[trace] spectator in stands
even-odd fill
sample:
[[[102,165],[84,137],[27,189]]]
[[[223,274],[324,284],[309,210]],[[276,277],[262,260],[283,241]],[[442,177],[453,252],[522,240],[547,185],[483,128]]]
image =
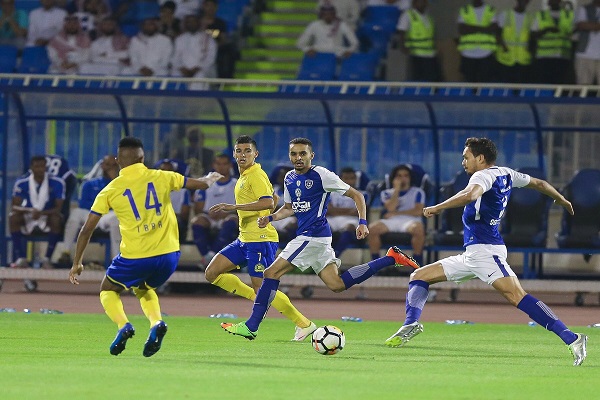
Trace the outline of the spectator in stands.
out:
[[[128,51],[130,39],[119,30],[117,20],[113,17],[109,17],[104,18],[99,25],[99,36],[91,43],[91,58],[90,62],[82,65],[80,69],[80,73],[85,74],[113,75],[119,75],[129,63],[129,55]]]
[[[276,221],[272,221],[271,224],[277,231],[279,235],[279,247],[284,248],[290,240],[296,236],[297,224],[297,219],[294,215],[290,217]],[[284,205],[284,181],[286,173],[293,169],[293,167],[289,165],[278,165],[271,174],[270,178],[277,201],[276,206],[276,210]]]
[[[190,213],[191,197],[190,192],[187,188],[183,188],[177,191],[171,191],[170,194],[171,202],[176,215],[179,231],[179,238],[180,242],[184,242],[187,236],[187,232]],[[169,171],[177,172],[177,161],[169,159],[163,159],[158,169]]]
[[[531,68],[530,35],[532,20],[532,15],[526,12],[526,8],[530,0],[517,0],[514,8],[501,13],[498,18],[498,24],[501,31],[501,41],[496,51],[496,59],[498,63],[498,71],[497,80],[501,82],[510,83],[532,83]]]
[[[176,6],[175,11],[175,17],[179,19],[179,20],[183,20],[185,16],[190,15],[198,15],[202,1],[200,0],[173,0]],[[160,0],[159,3],[161,6],[172,0]]]
[[[82,31],[87,32],[91,39],[95,40],[98,34],[99,23],[106,17],[110,16],[110,11],[109,13],[110,6],[106,4],[103,0],[85,0],[79,3],[78,8],[75,14],[79,19]]]
[[[14,186],[12,196],[12,206],[9,218],[9,227],[13,245],[13,267],[29,267],[26,257],[26,245],[25,236],[29,236],[37,230],[48,234],[48,243],[46,255],[41,262],[42,268],[51,268],[50,259],[60,238],[62,230],[62,217],[61,210],[65,197],[65,186],[63,180],[53,176],[46,172],[46,158],[42,155],[31,157],[30,164],[30,173],[24,177],[17,180]]]
[[[54,38],[63,28],[67,11],[56,6],[55,0],[39,0],[42,6],[31,11],[29,15],[27,43],[26,46],[46,46],[52,38]]]
[[[425,194],[422,189],[411,185],[411,169],[405,165],[399,165],[393,168],[389,176],[392,188],[382,191],[381,198],[385,213],[381,219],[369,225],[369,235],[367,239],[372,259],[377,259],[382,245],[381,236],[388,232],[406,232],[411,234],[411,244],[413,251],[413,256],[417,263],[422,264],[422,253],[425,242],[425,228],[421,217],[425,202]]]
[[[366,5],[367,7],[378,6],[395,6],[401,10],[402,11],[409,9],[411,6],[411,0],[368,0]]]
[[[482,0],[473,0],[472,4],[466,5],[460,8],[458,20],[458,30],[459,36],[458,49],[461,54],[460,70],[466,82],[490,82],[494,80],[494,72],[497,64],[494,58],[494,54],[500,40],[500,31],[497,21],[496,10],[492,6],[484,4]]]
[[[221,203],[235,204],[234,190],[237,179],[232,176],[232,163],[230,157],[222,153],[215,156],[213,163],[213,170],[224,176],[206,190],[198,190],[194,195],[194,211],[195,215],[192,221],[193,238],[201,256],[200,267],[206,267],[214,255],[237,237],[238,233],[238,218],[236,213],[222,211],[214,212],[208,211],[213,205]],[[218,230],[215,239],[211,238],[211,230]]]
[[[169,64],[172,56],[173,46],[169,37],[158,32],[158,19],[152,17],[144,20],[141,26],[141,30],[131,41],[129,48],[130,67],[124,69],[123,74],[130,75],[153,76],[169,76]]]
[[[87,33],[82,31],[78,17],[74,15],[69,15],[65,17],[63,30],[50,41],[48,47],[48,56],[51,62],[49,73],[66,74],[78,74],[80,66],[90,61],[90,53],[91,41]]]
[[[358,47],[358,40],[352,29],[344,22],[337,18],[335,7],[329,4],[324,4],[319,9],[319,20],[310,23],[301,35],[297,41],[297,47],[303,51],[307,56],[313,56],[317,53],[334,53],[337,57],[346,58],[356,51]]]
[[[399,34],[400,47],[403,52],[410,55],[409,67],[410,69],[409,79],[415,81],[436,82],[440,81],[440,70],[436,53],[435,40],[435,32],[433,20],[426,11],[428,4],[428,0],[412,0],[412,7],[406,12],[401,15],[397,27]]]
[[[327,220],[333,233],[340,233],[332,245],[336,256],[339,259],[343,251],[356,241],[356,230],[358,226],[358,212],[355,204],[352,198],[343,195],[337,192],[331,192],[330,202],[327,211]],[[340,176],[341,180],[357,190],[358,178],[355,170],[350,167],[346,167],[341,170]]]
[[[185,139],[183,140],[171,140],[171,152],[168,158],[184,160],[189,165],[191,176],[201,176],[211,170],[213,164],[214,152],[210,149],[204,147],[204,135],[200,129],[196,127],[188,129]],[[176,130],[176,135],[178,134]]]
[[[28,20],[28,16],[26,11],[15,8],[15,0],[0,0],[0,44],[5,45],[12,45],[20,48],[24,47],[27,34]]]
[[[110,182],[119,175],[119,167],[114,155],[106,155],[102,160],[101,166],[102,176],[86,181],[82,186],[78,207],[72,210],[70,215],[66,223],[64,233],[64,242],[65,250],[62,254],[59,260],[59,264],[71,266],[72,262],[71,255],[75,253],[75,240],[79,232],[87,220],[92,205],[99,192]],[[121,234],[119,228],[119,222],[114,212],[111,210],[106,214],[102,215],[96,228],[104,232],[108,232],[110,236],[111,255],[114,259],[119,253],[119,249],[121,240]]]
[[[337,17],[343,21],[354,31],[356,30],[358,21],[360,14],[361,9],[358,0],[319,0],[318,5],[319,8],[324,5],[331,5],[335,7]]]
[[[210,34],[203,30],[200,32],[200,20],[198,16],[194,15],[189,15],[184,18],[184,31],[175,41],[175,48],[172,60],[172,76],[180,76],[190,78],[202,78],[215,76],[214,70],[217,53],[217,44]],[[189,85],[189,89],[194,90],[204,90],[208,89],[208,84],[204,83],[194,83]]]
[[[574,14],[573,10],[562,7],[563,2],[560,0],[549,0],[548,5],[549,9],[538,11],[535,16],[531,29],[531,34],[533,45],[533,52],[535,56],[533,63],[533,75],[537,83],[548,84],[564,84],[568,82],[568,72],[570,68],[572,55],[572,41]]]
[[[181,20],[175,17],[176,4],[172,1],[165,1],[160,7],[160,24],[159,32],[169,37],[173,41],[181,32]]]
[[[595,84],[600,86],[600,0],[593,0],[590,4],[580,7],[577,13],[576,20],[576,29],[579,33],[579,39],[577,45],[575,56],[575,69],[577,84],[586,85]]]
[[[207,31],[216,41],[218,46],[217,57],[217,75],[219,78],[230,79],[234,77],[235,63],[238,58],[238,52],[236,47],[227,34],[228,30],[227,23],[222,19],[216,16],[218,7],[217,0],[205,0],[202,5],[201,20],[201,29]]]

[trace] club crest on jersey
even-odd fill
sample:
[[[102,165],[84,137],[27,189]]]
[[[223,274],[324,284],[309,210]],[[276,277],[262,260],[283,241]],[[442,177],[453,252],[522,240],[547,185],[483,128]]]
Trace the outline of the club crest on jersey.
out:
[[[265,270],[265,266],[263,264],[259,263],[257,263],[254,268],[254,271],[257,272],[261,272]]]
[[[313,181],[309,179],[308,178],[305,182],[305,185],[306,189],[311,189],[313,185]]]
[[[298,188],[295,190],[295,194],[297,198],[300,198],[302,194],[302,192],[300,188]]]

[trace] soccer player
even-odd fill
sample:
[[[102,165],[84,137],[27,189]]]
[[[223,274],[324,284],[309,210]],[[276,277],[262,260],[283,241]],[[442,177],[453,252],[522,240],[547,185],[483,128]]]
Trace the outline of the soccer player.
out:
[[[416,268],[420,267],[413,259],[394,247],[389,249],[386,256],[352,268],[339,275],[340,260],[336,257],[331,245],[331,230],[326,217],[331,192],[337,192],[353,199],[358,211],[358,226],[356,230],[356,239],[364,239],[368,234],[365,199],[362,194],[343,181],[335,174],[323,167],[311,165],[314,154],[311,141],[305,138],[295,138],[289,142],[289,156],[294,168],[285,176],[284,206],[278,209],[275,213],[259,217],[257,222],[260,228],[266,228],[270,222],[282,219],[295,214],[298,220],[297,237],[290,241],[273,263],[264,271],[262,284],[257,293],[251,317],[246,321],[235,324],[222,322],[221,327],[230,333],[253,340],[279,286],[279,279],[286,273],[296,268],[306,272],[310,267],[333,292],[341,292],[367,279],[382,269],[393,264]]]
[[[386,340],[386,345],[393,347],[400,347],[424,330],[419,319],[428,296],[428,289],[431,284],[445,281],[464,282],[476,277],[491,285],[513,305],[525,313],[535,322],[558,335],[567,345],[574,358],[574,366],[580,365],[586,358],[587,336],[575,333],[568,329],[547,305],[524,291],[518,279],[506,261],[507,250],[498,229],[513,187],[519,188],[524,187],[534,189],[554,199],[555,203],[563,207],[572,215],[574,214],[572,204],[547,182],[515,171],[509,168],[496,166],[497,149],[494,143],[486,138],[467,138],[463,154],[462,166],[471,177],[467,186],[455,195],[439,204],[424,208],[423,215],[429,218],[438,214],[445,209],[463,207],[464,239],[465,252],[459,255],[448,257],[419,269],[411,274],[406,301],[406,318],[404,324],[396,333]]]
[[[117,161],[121,169],[118,177],[114,179],[97,195],[87,219],[78,236],[73,264],[69,274],[70,282],[78,284],[77,276],[83,271],[82,258],[90,238],[102,215],[113,209],[119,220],[122,238],[119,255],[113,259],[101,284],[100,301],[107,315],[120,328],[110,347],[110,354],[117,355],[124,350],[127,341],[135,332],[124,311],[120,295],[123,290],[131,288],[140,302],[142,310],[150,322],[151,329],[143,351],[143,356],[150,357],[160,350],[163,338],[167,331],[167,326],[162,319],[158,298],[154,289],[166,282],[176,268],[180,257],[179,235],[176,217],[170,199],[170,192],[184,187],[190,189],[205,189],[221,178],[220,174],[213,172],[202,178],[193,179],[174,172],[150,169],[144,166],[144,152],[142,142],[133,136],[121,139],[118,146]]]
[[[227,211],[225,212],[238,211],[240,236],[216,255],[209,264],[205,272],[206,280],[230,292],[254,301],[256,292],[261,285],[264,269],[274,261],[278,246],[278,233],[270,224],[264,229],[257,227],[257,218],[268,215],[274,210],[273,188],[266,174],[255,160],[259,154],[255,140],[245,135],[239,137],[235,143],[233,156],[239,168],[240,177],[235,186],[235,204],[217,203],[210,208],[211,212]],[[302,341],[316,330],[316,325],[299,312],[292,304],[288,296],[277,289],[272,305],[296,325],[293,341]],[[244,283],[235,275],[230,273],[237,266],[247,266],[248,272],[251,278],[252,288]]]

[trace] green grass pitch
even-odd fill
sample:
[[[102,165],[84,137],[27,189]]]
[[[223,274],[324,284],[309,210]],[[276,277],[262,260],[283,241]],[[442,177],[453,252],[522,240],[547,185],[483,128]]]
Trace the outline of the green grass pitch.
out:
[[[268,319],[263,323],[258,338],[252,341],[227,334],[219,327],[220,319],[181,317],[165,317],[170,328],[160,352],[150,358],[142,357],[142,350],[148,331],[148,323],[141,315],[131,317],[137,333],[118,357],[109,355],[108,349],[117,329],[104,315],[75,314],[50,315],[17,313],[0,315],[0,399],[229,399],[437,399],[595,399],[599,391],[598,374],[600,363],[595,349],[600,340],[600,333],[592,328],[576,328],[590,337],[587,360],[581,367],[573,367],[570,352],[555,335],[538,327],[493,324],[453,325],[426,323],[424,332],[403,348],[389,349],[382,342],[399,327],[399,323],[368,321],[360,323],[329,320],[314,321],[319,325],[335,324],[346,333],[346,348],[335,356],[321,356],[313,350],[308,339],[303,343],[290,342],[294,328],[288,320]]]

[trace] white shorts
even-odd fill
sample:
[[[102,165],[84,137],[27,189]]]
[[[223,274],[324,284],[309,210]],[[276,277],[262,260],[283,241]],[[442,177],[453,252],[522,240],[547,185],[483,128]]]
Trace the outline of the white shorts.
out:
[[[442,265],[443,269],[448,281],[459,283],[467,281],[476,277],[490,285],[499,278],[516,275],[506,261],[507,253],[506,246],[502,245],[476,244],[467,247],[464,253],[458,255],[445,258],[439,261]]]
[[[352,225],[355,229],[358,225],[358,216],[347,216],[341,215],[337,216],[327,217],[327,220],[330,226],[332,231],[336,232],[345,231],[348,225]]]
[[[47,215],[42,215],[36,220],[34,220],[31,213],[24,213],[24,219],[25,223],[21,228],[21,232],[26,235],[30,235],[37,226],[41,231],[46,233],[50,231],[50,227],[48,226],[47,219]]]
[[[402,233],[407,231],[415,222],[422,223],[421,217],[416,217],[405,215],[400,215],[387,219],[380,219],[379,222],[383,223],[387,227],[389,232]]]
[[[332,237],[317,237],[299,236],[294,239],[293,238],[279,255],[279,257],[283,258],[302,271],[305,271],[310,268],[318,275],[328,264],[335,263],[339,269],[341,263],[340,259],[336,258],[334,250],[331,246]]]

